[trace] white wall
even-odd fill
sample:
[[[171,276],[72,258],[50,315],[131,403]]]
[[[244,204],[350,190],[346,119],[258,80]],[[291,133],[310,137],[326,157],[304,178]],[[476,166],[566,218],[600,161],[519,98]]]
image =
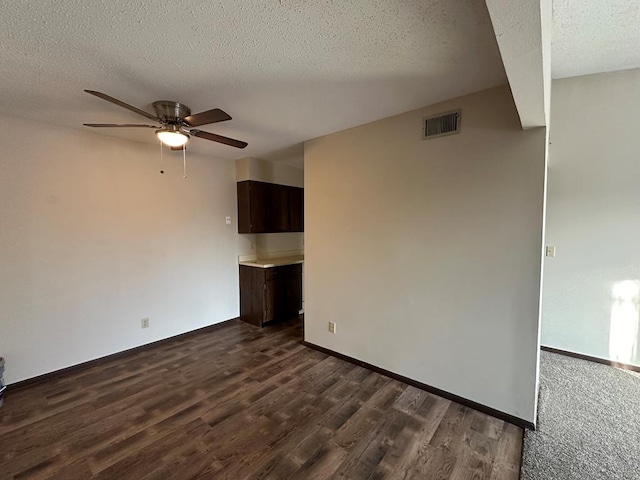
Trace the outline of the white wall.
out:
[[[280,163],[248,157],[236,160],[236,178],[238,182],[248,180],[252,180],[299,187],[304,187],[304,174],[303,169]],[[259,256],[282,252],[304,251],[304,233],[271,233],[269,234],[241,235],[245,240],[255,247],[255,253]]]
[[[6,358],[5,381],[11,383],[239,316],[237,256],[239,245],[236,225],[225,225],[225,216],[236,218],[235,162],[188,153],[188,179],[182,179],[182,159],[180,154],[165,152],[165,175],[159,175],[159,147],[5,116],[0,116],[1,141],[0,170],[0,355]],[[150,328],[141,330],[141,317],[150,317]]]
[[[556,246],[556,258],[546,258],[543,303],[542,344],[598,357],[639,364],[638,347],[635,354],[628,355],[630,343],[638,343],[638,335],[632,332],[638,328],[638,297],[631,283],[629,295],[612,291],[622,281],[640,281],[640,152],[640,69],[556,80],[552,88],[547,227],[547,244]],[[610,348],[612,333],[615,344]]]
[[[313,140],[305,144],[305,269],[306,295],[305,334],[306,340],[529,421],[534,421],[538,332],[546,132],[544,128],[522,131],[508,87],[500,87]],[[460,134],[426,141],[421,139],[422,117],[461,107],[463,128]],[[327,321],[337,321],[337,334],[328,333]]]

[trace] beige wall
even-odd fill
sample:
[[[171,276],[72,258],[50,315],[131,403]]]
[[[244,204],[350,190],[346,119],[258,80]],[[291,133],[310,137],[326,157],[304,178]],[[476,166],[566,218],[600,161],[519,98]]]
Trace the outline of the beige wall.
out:
[[[236,224],[225,225],[225,216],[236,218],[235,162],[188,153],[188,179],[182,180],[182,156],[166,151],[164,176],[159,174],[159,147],[0,115],[1,142],[0,169],[0,353],[6,359],[5,379],[11,383],[238,316],[238,282],[237,259],[239,244]],[[140,320],[150,316],[150,328],[142,330]]]
[[[306,292],[305,336],[308,341],[533,422],[535,405],[545,162],[545,128],[522,131],[508,87],[503,86],[310,141],[305,144],[305,270]],[[462,130],[460,134],[426,141],[421,139],[422,117],[462,107]],[[328,333],[327,321],[337,321],[337,334]]]
[[[640,365],[639,307],[640,273],[640,190],[639,186],[640,172],[640,69],[557,80],[553,82],[552,91],[547,228],[547,243],[556,246],[556,258],[546,258],[543,304],[542,344],[593,356]]]
[[[247,157],[236,160],[236,176],[238,182],[246,180],[253,180],[292,186],[304,187],[304,174],[303,169],[280,163],[254,158]]]

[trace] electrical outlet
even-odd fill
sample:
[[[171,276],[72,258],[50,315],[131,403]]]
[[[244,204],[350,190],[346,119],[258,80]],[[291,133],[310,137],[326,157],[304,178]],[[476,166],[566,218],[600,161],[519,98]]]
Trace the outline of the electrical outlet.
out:
[[[150,321],[148,317],[146,318],[142,318],[141,321],[141,328],[149,328],[149,323]]]
[[[329,321],[331,322],[328,322],[328,329],[330,333],[336,333],[336,324],[337,323]]]

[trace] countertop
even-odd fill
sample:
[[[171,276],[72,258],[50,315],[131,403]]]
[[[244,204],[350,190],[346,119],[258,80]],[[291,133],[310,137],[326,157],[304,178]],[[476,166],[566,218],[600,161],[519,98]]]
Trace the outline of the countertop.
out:
[[[241,265],[248,266],[258,268],[269,268],[273,267],[286,265],[299,264],[304,263],[304,255],[297,255],[295,256],[280,257],[274,258],[264,259],[260,259],[249,261],[242,261],[238,263]]]

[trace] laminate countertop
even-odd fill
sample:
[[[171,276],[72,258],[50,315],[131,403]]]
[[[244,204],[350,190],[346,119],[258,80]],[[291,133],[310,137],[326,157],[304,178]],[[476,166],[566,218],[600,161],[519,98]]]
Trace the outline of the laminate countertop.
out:
[[[241,265],[248,266],[258,268],[270,268],[280,266],[298,264],[304,263],[304,255],[296,255],[298,256],[280,257],[278,258],[262,259],[247,261],[242,261],[238,263]]]

